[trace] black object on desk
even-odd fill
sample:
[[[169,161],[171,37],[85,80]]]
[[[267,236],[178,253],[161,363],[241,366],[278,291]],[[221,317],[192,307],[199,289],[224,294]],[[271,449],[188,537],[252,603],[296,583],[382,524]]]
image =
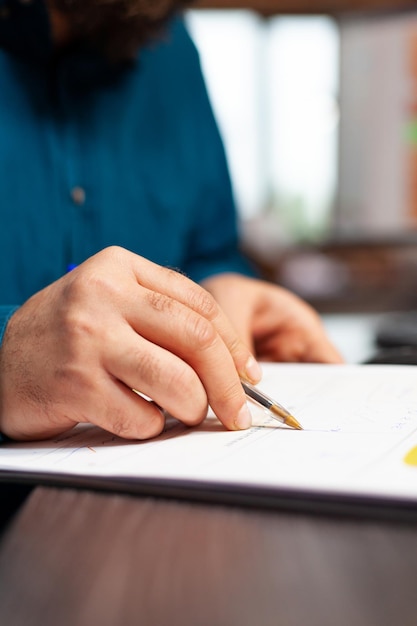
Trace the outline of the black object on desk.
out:
[[[365,364],[387,364],[410,365],[417,365],[417,347],[411,346],[401,346],[397,347],[393,347],[381,349],[378,349],[373,356],[365,361]]]
[[[372,364],[392,364],[417,365],[417,311],[408,311],[404,312],[394,313],[386,317],[378,326],[375,333],[375,341],[377,348],[376,353],[365,363]]]
[[[394,313],[385,317],[376,330],[376,341],[379,346],[384,348],[404,346],[413,346],[417,348],[417,311],[408,311],[406,312]]]

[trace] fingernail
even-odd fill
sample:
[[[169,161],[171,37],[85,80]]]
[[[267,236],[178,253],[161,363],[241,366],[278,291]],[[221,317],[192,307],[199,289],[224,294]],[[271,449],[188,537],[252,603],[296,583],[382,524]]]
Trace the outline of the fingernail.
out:
[[[235,423],[238,429],[249,429],[252,425],[252,417],[248,405],[245,403],[240,410],[237,416]]]
[[[245,368],[245,372],[247,377],[250,382],[256,383],[260,381],[262,377],[262,372],[261,368],[259,364],[253,356],[250,356],[246,364]]]

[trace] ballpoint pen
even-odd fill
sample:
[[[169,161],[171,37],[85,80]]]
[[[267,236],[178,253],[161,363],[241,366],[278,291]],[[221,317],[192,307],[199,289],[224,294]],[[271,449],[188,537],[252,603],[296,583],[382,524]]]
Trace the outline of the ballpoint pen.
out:
[[[282,423],[295,429],[299,430],[303,429],[300,423],[280,404],[246,381],[241,380],[241,383],[246,394],[250,399],[263,408],[269,411],[270,415]]]

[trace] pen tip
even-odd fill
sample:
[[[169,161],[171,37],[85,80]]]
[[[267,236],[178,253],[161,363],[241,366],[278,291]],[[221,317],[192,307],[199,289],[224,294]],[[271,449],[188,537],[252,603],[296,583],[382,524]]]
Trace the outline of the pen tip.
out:
[[[286,416],[285,421],[286,424],[294,429],[301,430],[303,430],[303,428],[299,422],[293,416],[289,414],[290,415]]]
[[[303,428],[293,415],[292,415],[285,409],[281,406],[275,404],[270,407],[270,411],[277,416],[277,419],[286,425],[294,429],[299,430],[303,430]]]

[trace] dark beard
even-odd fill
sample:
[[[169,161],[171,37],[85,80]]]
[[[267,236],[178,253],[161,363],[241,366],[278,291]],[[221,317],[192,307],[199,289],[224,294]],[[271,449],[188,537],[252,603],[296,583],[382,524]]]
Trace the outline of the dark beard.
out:
[[[116,61],[133,58],[140,47],[162,34],[167,21],[172,17],[174,13],[190,3],[191,0],[54,0],[53,3],[57,10],[67,17],[70,25],[73,39],[87,42],[90,47],[104,54],[110,61]]]

